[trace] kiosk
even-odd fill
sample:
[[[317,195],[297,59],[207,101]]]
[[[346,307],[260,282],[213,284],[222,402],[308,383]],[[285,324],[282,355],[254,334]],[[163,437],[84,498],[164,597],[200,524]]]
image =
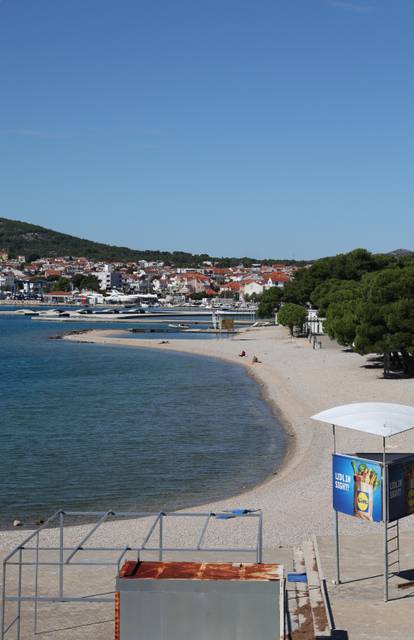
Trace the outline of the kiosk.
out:
[[[363,521],[382,522],[384,529],[384,600],[388,602],[388,584],[391,566],[399,565],[399,520],[414,513],[414,453],[386,453],[386,439],[414,428],[414,407],[397,404],[379,403],[352,403],[327,410],[312,416],[312,419],[332,424],[333,440],[332,484],[333,506],[335,513],[336,557],[336,571],[337,583],[341,583],[340,576],[339,512],[359,518]],[[382,453],[338,454],[336,444],[336,427],[343,427],[378,436],[382,439]]]

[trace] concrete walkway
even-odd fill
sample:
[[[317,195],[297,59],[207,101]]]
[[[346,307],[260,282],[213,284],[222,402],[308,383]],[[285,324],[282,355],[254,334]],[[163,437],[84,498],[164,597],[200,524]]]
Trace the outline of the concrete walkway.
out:
[[[337,629],[346,629],[351,640],[400,640],[414,637],[414,585],[401,590],[397,585],[414,579],[414,534],[409,532],[400,533],[400,556],[401,574],[390,579],[389,602],[383,602],[383,536],[379,533],[345,537],[340,539],[341,553],[341,579],[343,583],[339,585],[332,584],[336,574],[335,540],[333,536],[319,536],[317,539],[322,565],[328,585],[329,594]]]

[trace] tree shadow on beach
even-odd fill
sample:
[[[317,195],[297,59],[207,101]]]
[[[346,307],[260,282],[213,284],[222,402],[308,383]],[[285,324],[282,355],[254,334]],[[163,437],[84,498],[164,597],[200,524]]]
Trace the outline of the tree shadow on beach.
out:
[[[360,368],[371,369],[383,369],[384,363],[384,361],[383,356],[371,356],[373,357],[368,357],[366,363],[361,365],[360,364]]]

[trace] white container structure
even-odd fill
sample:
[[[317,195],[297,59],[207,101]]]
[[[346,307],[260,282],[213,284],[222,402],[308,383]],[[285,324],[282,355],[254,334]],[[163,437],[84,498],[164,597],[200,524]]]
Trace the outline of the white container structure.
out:
[[[124,564],[116,581],[115,640],[182,640],[186,638],[193,640],[276,640],[284,637],[283,629],[284,609],[283,568],[276,564],[207,563],[185,562],[139,562],[131,561]]]

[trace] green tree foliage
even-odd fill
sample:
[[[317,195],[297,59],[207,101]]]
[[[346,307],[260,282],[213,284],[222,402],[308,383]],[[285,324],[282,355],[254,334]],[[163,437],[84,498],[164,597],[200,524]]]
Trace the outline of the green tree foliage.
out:
[[[348,302],[333,303],[329,306],[324,324],[324,331],[332,338],[336,340],[340,344],[344,346],[351,346],[355,339],[357,322],[356,305],[356,301],[346,301]]]
[[[245,295],[244,298],[245,301],[248,302],[260,303],[260,302],[262,298],[262,294],[259,294],[254,292],[254,293]]]
[[[85,276],[81,273],[78,273],[73,276],[72,281],[74,288],[79,289],[81,288],[81,283]]]
[[[189,298],[196,301],[200,301],[204,299],[205,298],[210,298],[213,296],[210,294],[208,294],[204,292],[194,292],[190,294]]]
[[[312,275],[311,268],[304,268],[298,271],[293,279],[284,285],[284,293],[283,298],[285,302],[303,305],[307,304],[310,300],[312,292],[317,285]]]
[[[355,347],[358,352],[363,353],[375,352],[380,353],[388,349],[404,349],[414,353],[414,266],[407,266],[390,268],[363,278],[362,287],[363,298],[357,308],[358,313],[355,337]]]
[[[293,302],[297,304],[308,304],[312,299],[312,295],[321,284],[331,280],[348,281],[359,281],[365,274],[380,270],[394,263],[397,259],[392,256],[376,255],[372,254],[364,249],[357,249],[347,254],[340,254],[336,256],[324,258],[316,261],[309,267],[299,270],[296,274],[293,280],[285,285],[285,291],[284,300],[287,302]]]
[[[363,281],[364,287],[368,301],[378,304],[385,304],[407,298],[414,298],[414,265],[408,265],[403,267],[397,267],[385,269],[375,274],[365,277]]]
[[[73,287],[82,290],[87,290],[85,289],[96,291],[100,291],[100,282],[96,276],[92,275],[86,275],[77,273],[73,276],[72,281]]]
[[[31,254],[27,256],[26,261],[27,264],[29,264],[39,259],[40,259],[41,256],[40,255],[35,253],[31,253]]]
[[[278,314],[278,322],[284,326],[289,327],[290,333],[293,336],[293,331],[295,327],[301,328],[303,325],[307,317],[307,310],[303,307],[299,305],[292,303],[288,303],[282,306]]]
[[[328,279],[347,280],[359,280],[366,273],[378,270],[383,268],[392,262],[393,258],[381,255],[375,255],[364,249],[358,248],[346,254],[340,254],[333,257],[329,257],[318,260],[310,267],[309,271],[313,281],[316,285]]]
[[[383,339],[383,347],[391,350],[404,349],[414,354],[414,299],[403,299],[390,304],[387,308],[383,310],[383,315],[387,332]]]
[[[71,291],[71,282],[68,278],[64,277],[59,277],[52,287],[52,291]]]
[[[313,305],[318,309],[320,317],[325,317],[327,313],[329,306],[336,303],[345,303],[348,301],[352,301],[358,297],[361,287],[360,282],[351,280],[345,280],[329,279],[318,285],[312,292],[310,298]]]
[[[310,301],[319,311],[319,315],[326,318],[324,326],[326,332],[342,345],[351,346],[359,353],[383,353],[386,349],[414,351],[414,260],[412,255],[374,255],[363,249],[357,249],[349,253],[322,259],[317,261],[307,268],[300,270],[292,281],[285,286],[284,302],[304,304]]]
[[[404,349],[414,353],[414,266],[406,262],[407,266],[387,268],[377,272],[366,274],[359,283],[354,283],[353,288],[345,288],[341,291],[332,292],[328,303],[325,327],[328,334],[343,345],[353,345],[356,351],[362,354],[373,353],[382,353],[388,349],[395,350]]]
[[[273,286],[268,289],[264,290],[260,297],[258,309],[258,318],[271,318],[274,314],[280,307],[281,302],[283,294],[282,289],[276,286]]]

